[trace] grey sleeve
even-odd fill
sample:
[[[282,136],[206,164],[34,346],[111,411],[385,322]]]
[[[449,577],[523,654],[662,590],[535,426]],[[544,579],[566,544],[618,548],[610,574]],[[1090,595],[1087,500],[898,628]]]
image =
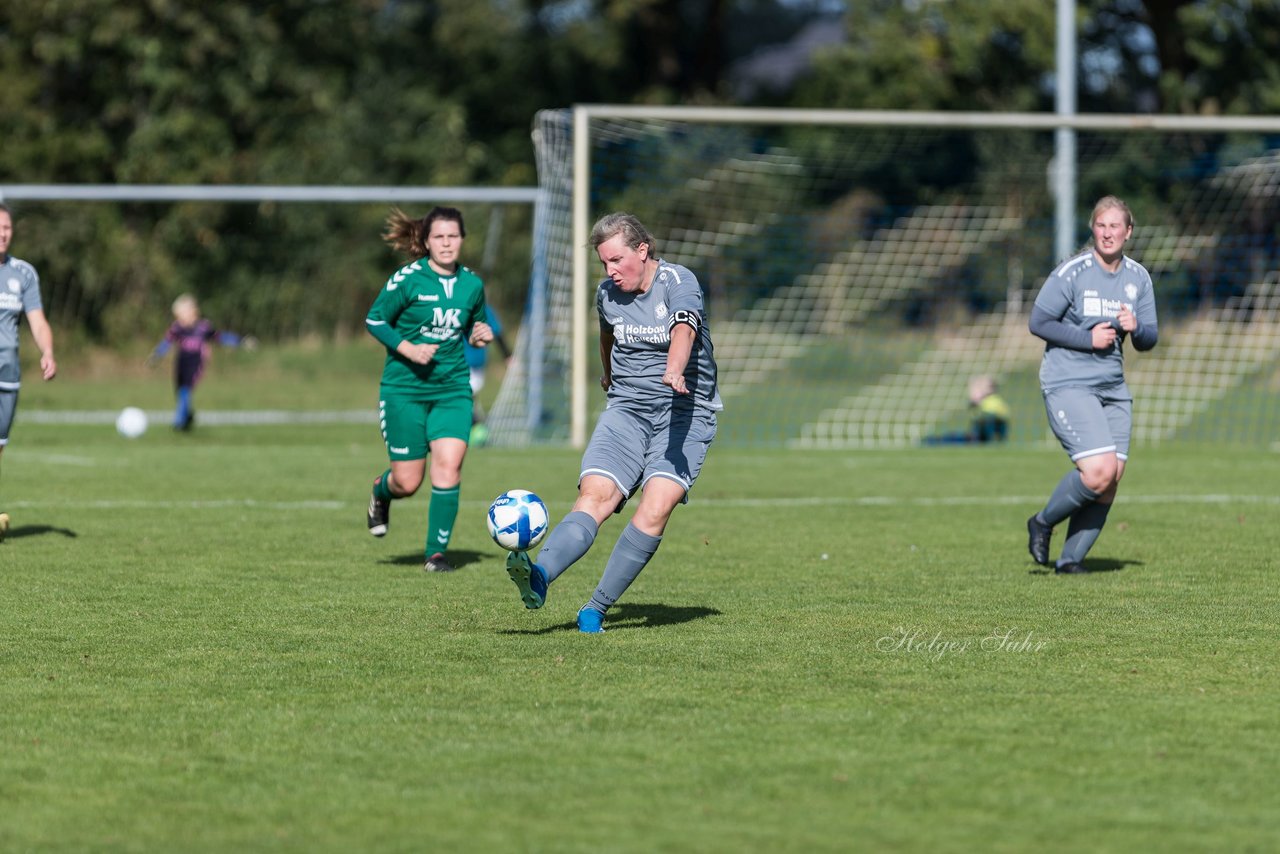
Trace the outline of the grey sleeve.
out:
[[[1158,327],[1154,319],[1149,323],[1141,323],[1129,336],[1135,348],[1140,351],[1152,350],[1156,346],[1158,339]]]
[[[1149,283],[1135,306],[1134,313],[1138,325],[1129,337],[1137,351],[1145,351],[1150,350],[1156,346],[1158,339],[1158,323],[1153,290]]]
[[[40,288],[39,276],[34,266],[23,262],[19,271],[28,274],[24,276],[21,289],[22,312],[27,313],[43,309]]]
[[[1032,333],[1049,343],[1070,349],[1087,352],[1093,351],[1091,330],[1078,328],[1064,322],[1036,303],[1033,307],[1028,327]]]
[[[596,292],[595,304],[599,325],[601,332],[608,331],[612,331],[612,327],[606,317],[604,302],[604,285],[601,283],[597,285]]]

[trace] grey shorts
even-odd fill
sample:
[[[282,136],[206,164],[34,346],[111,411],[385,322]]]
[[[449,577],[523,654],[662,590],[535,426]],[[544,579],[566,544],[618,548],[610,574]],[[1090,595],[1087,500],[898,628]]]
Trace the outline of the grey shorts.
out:
[[[615,403],[601,414],[584,453],[579,481],[589,475],[604,476],[613,481],[626,499],[654,477],[668,478],[682,485],[685,491],[683,502],[687,503],[689,491],[698,477],[717,429],[717,420],[715,411],[689,405],[661,411],[631,408]]]
[[[1126,388],[1100,389],[1071,386],[1044,391],[1045,406],[1051,428],[1073,462],[1086,457],[1104,453],[1114,452],[1120,460],[1127,460],[1132,429],[1132,399]]]
[[[6,445],[8,440],[12,423],[17,406],[18,396],[18,391],[0,390],[0,447]]]

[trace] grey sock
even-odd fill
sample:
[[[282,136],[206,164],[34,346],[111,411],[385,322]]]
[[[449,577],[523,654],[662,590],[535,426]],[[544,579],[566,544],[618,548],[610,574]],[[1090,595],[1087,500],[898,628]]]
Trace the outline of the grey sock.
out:
[[[657,551],[662,538],[643,533],[629,523],[619,538],[609,559],[600,582],[589,602],[589,606],[605,613],[626,590]]]
[[[553,581],[569,567],[583,556],[590,549],[598,532],[598,527],[593,517],[582,511],[573,511],[568,514],[550,532],[535,561],[546,573],[548,582]]]
[[[1107,518],[1111,505],[1094,502],[1081,508],[1071,516],[1067,535],[1057,564],[1081,563],[1098,538]]]
[[[1095,502],[1099,495],[1083,485],[1079,470],[1073,469],[1066,474],[1056,486],[1045,507],[1038,515],[1041,520],[1052,527],[1070,516],[1083,506]]]

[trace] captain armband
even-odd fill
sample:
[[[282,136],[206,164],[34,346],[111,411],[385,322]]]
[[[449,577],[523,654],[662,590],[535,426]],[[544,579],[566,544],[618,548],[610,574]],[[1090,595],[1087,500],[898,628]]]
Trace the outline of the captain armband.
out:
[[[671,313],[668,323],[668,330],[673,330],[675,326],[682,323],[687,325],[696,333],[700,330],[700,317],[696,312],[688,310],[678,310]]]

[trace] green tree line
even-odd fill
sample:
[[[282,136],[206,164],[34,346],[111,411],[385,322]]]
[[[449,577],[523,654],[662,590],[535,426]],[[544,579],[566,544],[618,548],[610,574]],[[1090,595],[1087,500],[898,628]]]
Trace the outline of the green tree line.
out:
[[[754,103],[803,107],[1031,110],[1052,108],[1054,4],[1037,0],[922,2],[915,0],[576,0],[285,0],[199,4],[174,0],[0,0],[0,183],[332,184],[410,186],[531,186],[537,181],[530,133],[535,112],[582,102],[696,104]],[[179,292],[195,292],[218,321],[271,338],[357,334],[371,297],[397,260],[379,240],[386,205],[24,202],[14,205],[19,230],[13,251],[39,267],[54,322],[103,345],[155,335],[167,322],[166,305]],[[1081,110],[1198,113],[1274,113],[1280,106],[1280,5],[1242,0],[1079,0]],[[470,242],[465,259],[491,283],[494,303],[513,314],[521,308],[529,267],[531,210],[514,205],[499,219],[479,205],[467,207]],[[817,20],[837,21],[844,38],[814,52],[804,74],[740,86],[743,61],[786,42]]]

